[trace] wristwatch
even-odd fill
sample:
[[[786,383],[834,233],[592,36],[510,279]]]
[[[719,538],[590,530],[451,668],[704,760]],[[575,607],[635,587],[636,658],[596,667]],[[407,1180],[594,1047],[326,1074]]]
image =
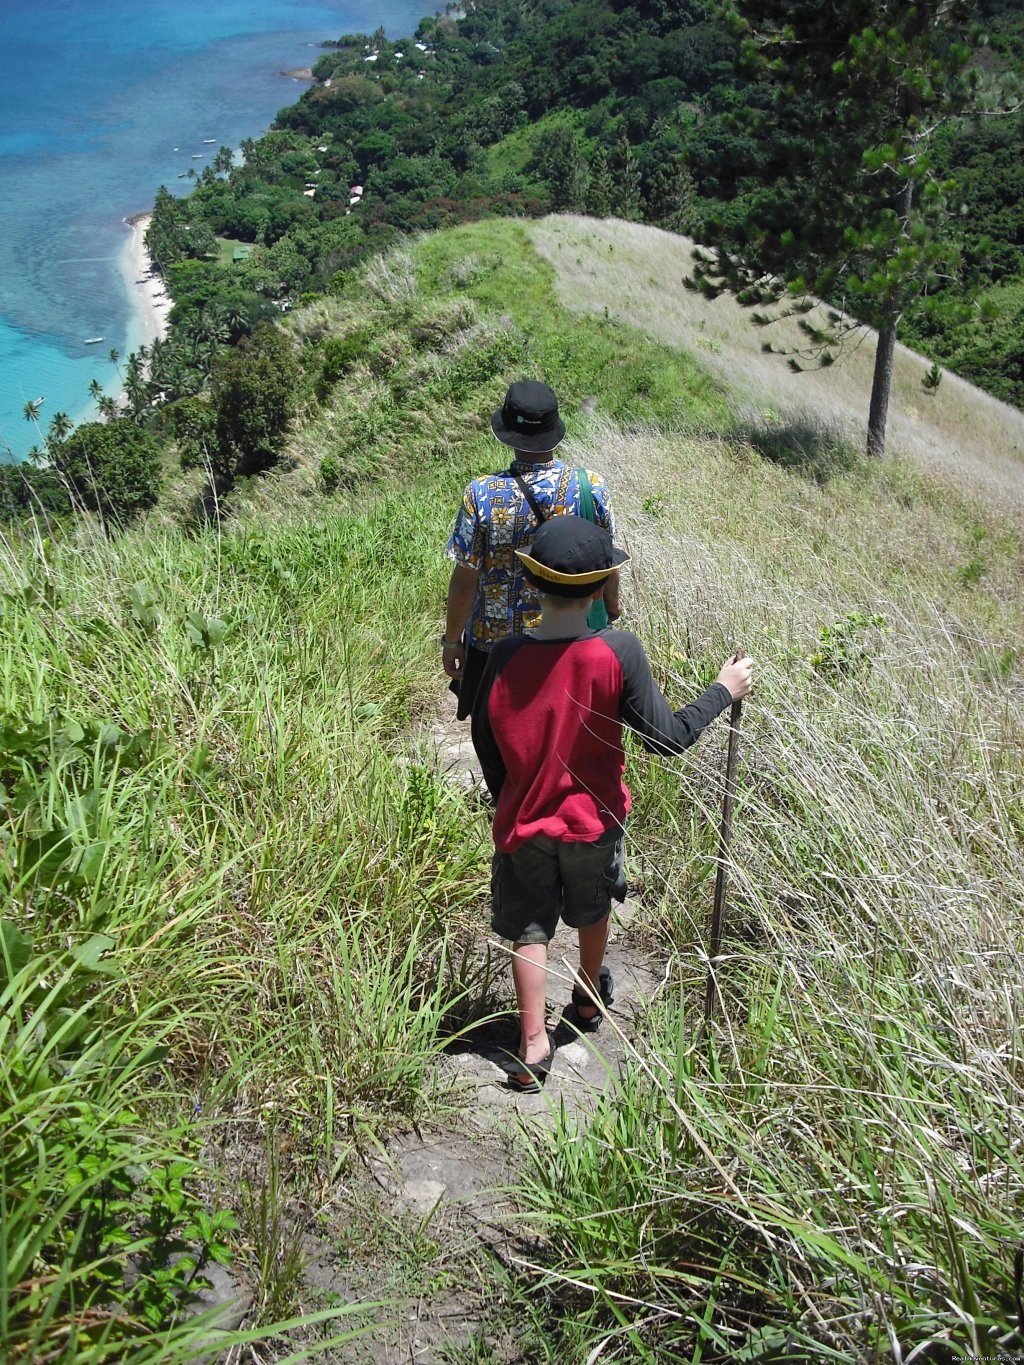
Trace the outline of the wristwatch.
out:
[[[440,642],[444,648],[452,649],[457,647],[463,642],[459,640],[452,642],[447,639],[443,633],[440,638]]]

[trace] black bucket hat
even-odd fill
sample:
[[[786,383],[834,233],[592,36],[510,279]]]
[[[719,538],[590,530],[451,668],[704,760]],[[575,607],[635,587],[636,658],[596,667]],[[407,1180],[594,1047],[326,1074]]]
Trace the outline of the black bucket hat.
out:
[[[524,565],[526,577],[536,588],[560,596],[573,598],[591,596],[600,584],[619,566],[629,561],[629,555],[614,546],[610,534],[602,527],[572,514],[552,516],[540,526],[529,548],[515,552]]]
[[[559,416],[558,401],[554,392],[547,384],[527,380],[513,383],[508,390],[502,407],[491,416],[491,430],[500,441],[516,450],[533,454],[542,454],[554,449],[565,436],[565,425]]]

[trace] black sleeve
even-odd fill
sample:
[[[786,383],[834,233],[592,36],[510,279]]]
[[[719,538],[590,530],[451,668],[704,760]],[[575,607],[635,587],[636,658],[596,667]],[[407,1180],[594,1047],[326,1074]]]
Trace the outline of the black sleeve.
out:
[[[606,631],[602,636],[618,657],[623,673],[623,689],[620,708],[621,720],[637,737],[648,751],[666,756],[680,753],[694,743],[706,727],[732,703],[731,694],[723,684],[715,682],[694,701],[674,713],[654,680],[648,659],[639,639],[629,631]]]
[[[491,651],[474,700],[471,716],[471,736],[474,748],[480,763],[485,782],[493,800],[497,801],[507,773],[506,767],[492,729],[489,717],[489,696],[502,659],[508,653],[507,642],[500,642]]]

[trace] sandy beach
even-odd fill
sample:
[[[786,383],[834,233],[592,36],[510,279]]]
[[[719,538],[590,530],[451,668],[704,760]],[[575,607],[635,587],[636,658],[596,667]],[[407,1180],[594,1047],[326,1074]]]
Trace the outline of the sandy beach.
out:
[[[147,212],[124,220],[131,232],[122,252],[121,267],[129,295],[134,300],[137,318],[136,325],[132,330],[132,349],[143,343],[149,347],[155,339],[165,337],[168,329],[167,318],[171,303],[161,276],[155,272],[145,246],[145,233],[151,217]]]

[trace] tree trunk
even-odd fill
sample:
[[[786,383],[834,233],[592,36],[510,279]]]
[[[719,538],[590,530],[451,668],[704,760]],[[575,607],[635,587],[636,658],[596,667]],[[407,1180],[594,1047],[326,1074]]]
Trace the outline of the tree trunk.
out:
[[[892,373],[898,324],[902,312],[893,298],[888,298],[889,311],[885,325],[879,329],[870,400],[867,441],[867,453],[869,457],[882,458],[885,452],[886,422],[891,392]],[[913,200],[914,180],[908,177],[901,186],[895,205],[901,224],[901,236],[907,239],[909,219]]]
[[[886,425],[891,389],[892,374],[897,328],[894,322],[879,330],[870,400],[867,440],[867,453],[870,457],[881,458],[885,452]]]

